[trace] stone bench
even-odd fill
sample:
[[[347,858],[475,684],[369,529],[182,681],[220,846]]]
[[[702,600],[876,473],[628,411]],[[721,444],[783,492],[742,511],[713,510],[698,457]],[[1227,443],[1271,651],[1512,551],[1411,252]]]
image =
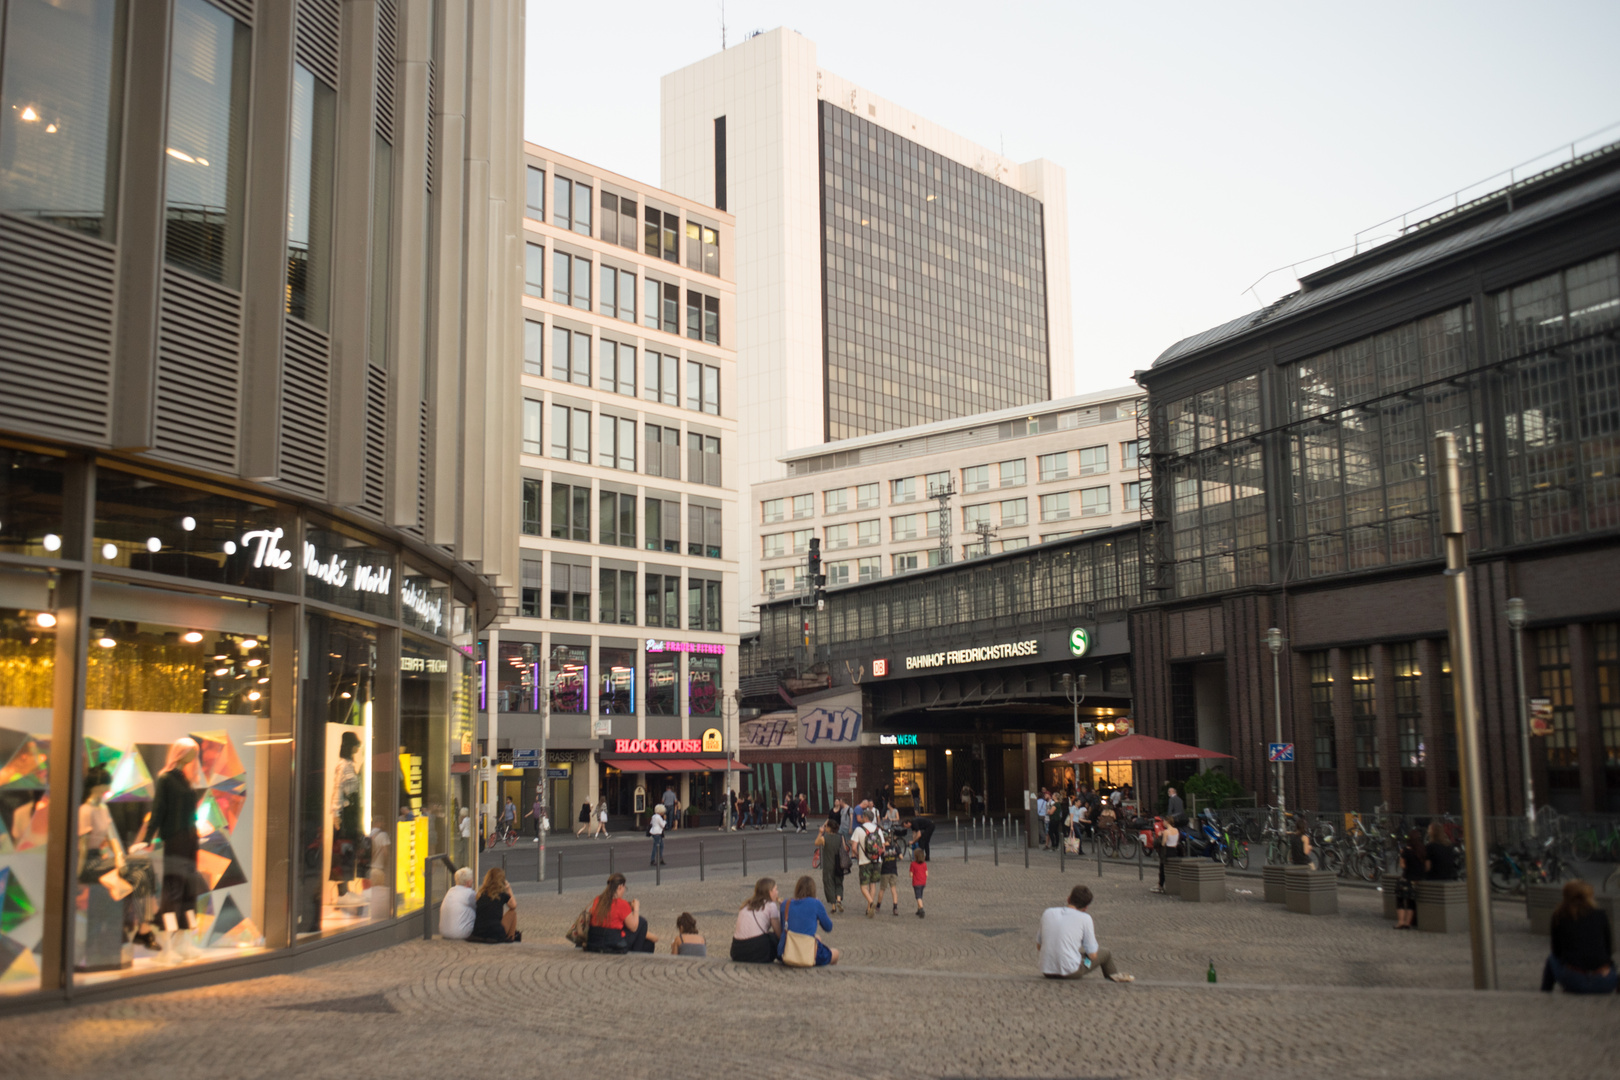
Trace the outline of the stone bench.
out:
[[[1269,864],[1264,866],[1262,870],[1264,899],[1265,903],[1285,903],[1286,899],[1285,864]]]
[[[1290,867],[1285,868],[1285,905],[1288,911],[1310,915],[1338,914],[1337,877],[1332,871],[1319,871],[1306,867]]]
[[[1526,908],[1532,934],[1545,937],[1550,935],[1552,913],[1562,901],[1562,886],[1555,884],[1532,884],[1526,886]]]
[[[1179,872],[1179,892],[1182,900],[1193,902],[1221,902],[1227,899],[1225,883],[1225,865],[1208,859],[1183,859]]]
[[[1415,884],[1416,902],[1416,928],[1423,932],[1447,934],[1468,932],[1469,926],[1467,884],[1460,881],[1420,881]]]

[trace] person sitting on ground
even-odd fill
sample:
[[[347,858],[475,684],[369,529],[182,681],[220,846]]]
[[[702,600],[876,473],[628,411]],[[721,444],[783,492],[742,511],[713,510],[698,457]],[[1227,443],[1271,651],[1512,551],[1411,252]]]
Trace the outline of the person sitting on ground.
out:
[[[1119,972],[1108,949],[1099,948],[1092,919],[1087,910],[1094,896],[1086,885],[1077,885],[1070,892],[1066,906],[1048,908],[1043,912],[1036,944],[1044,977],[1056,979],[1077,979],[1100,967],[1106,978],[1116,982],[1133,982],[1135,977]]]
[[[1427,862],[1423,832],[1414,828],[1408,834],[1405,844],[1399,855],[1400,874],[1395,887],[1397,915],[1396,929],[1413,929],[1415,925],[1415,910],[1416,883],[1424,879]]]
[[[695,919],[690,913],[683,912],[677,919],[676,924],[678,933],[672,942],[672,954],[681,956],[700,957],[707,957],[705,940],[698,931]]]
[[[1428,866],[1425,880],[1438,881],[1455,881],[1459,879],[1459,873],[1457,853],[1444,827],[1439,821],[1432,821],[1428,828],[1427,835],[1426,854]]]
[[[604,890],[592,904],[587,940],[584,947],[587,952],[622,953],[635,952],[652,953],[659,938],[648,932],[646,919],[641,915],[639,901],[626,900],[626,880],[623,874],[615,873],[609,876]]]
[[[755,883],[753,895],[739,909],[730,950],[730,960],[741,963],[772,963],[776,959],[781,931],[779,896],[775,881],[770,878],[761,878]]]
[[[788,932],[816,937],[818,927],[829,932],[833,930],[833,925],[825,907],[816,897],[815,882],[808,876],[802,876],[797,882],[793,898],[784,905],[783,916],[783,933],[778,948],[778,958],[782,956],[786,947]],[[827,966],[838,963],[841,951],[828,946],[817,938],[815,966]]]
[[[1312,842],[1303,817],[1296,817],[1294,821],[1294,832],[1289,838],[1289,861],[1291,865],[1314,867],[1317,863],[1312,851]]]
[[[1555,983],[1567,992],[1581,994],[1605,994],[1615,992],[1620,976],[1613,963],[1611,930],[1607,914],[1595,905],[1592,886],[1583,880],[1573,880],[1563,885],[1562,902],[1554,912],[1551,921],[1551,951],[1544,965],[1541,990],[1550,993]]]
[[[455,872],[453,885],[446,893],[441,906],[440,923],[440,935],[445,940],[466,941],[472,934],[476,919],[476,894],[472,888],[474,873],[470,867],[462,867]]]
[[[491,868],[486,874],[475,901],[475,919],[469,940],[481,943],[504,943],[521,941],[521,934],[516,928],[516,903],[507,882],[505,872],[499,868]]]

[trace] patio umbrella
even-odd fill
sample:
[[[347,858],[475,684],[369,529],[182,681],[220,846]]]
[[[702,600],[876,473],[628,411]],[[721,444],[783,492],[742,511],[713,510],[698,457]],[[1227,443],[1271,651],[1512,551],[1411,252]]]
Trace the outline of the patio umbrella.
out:
[[[1138,734],[1130,734],[1072,750],[1046,760],[1070,763],[1083,763],[1107,761],[1152,761],[1231,758],[1227,754]]]

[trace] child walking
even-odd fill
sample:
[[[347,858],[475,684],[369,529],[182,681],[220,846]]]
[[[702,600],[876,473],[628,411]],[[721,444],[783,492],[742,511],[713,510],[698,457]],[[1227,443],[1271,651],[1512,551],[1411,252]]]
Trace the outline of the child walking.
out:
[[[916,917],[921,918],[925,917],[923,898],[928,876],[925,852],[918,846],[912,850],[911,876],[916,904]]]

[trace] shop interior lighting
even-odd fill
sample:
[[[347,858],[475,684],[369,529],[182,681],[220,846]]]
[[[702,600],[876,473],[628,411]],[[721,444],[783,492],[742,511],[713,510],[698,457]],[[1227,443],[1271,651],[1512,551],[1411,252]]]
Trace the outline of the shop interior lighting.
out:
[[[101,553],[104,560],[111,561],[117,557],[118,550],[115,544],[108,542],[103,545],[101,549]]]
[[[56,617],[53,613],[47,612],[40,612],[35,617],[35,622],[37,626],[48,629],[54,627],[57,621]]]
[[[110,637],[104,636],[97,640],[98,647],[107,648],[112,648],[116,645],[116,641]]]
[[[348,691],[342,691],[339,697],[346,700],[351,698],[352,694]]]
[[[182,640],[187,643],[195,644],[201,641],[203,636],[200,632],[194,631],[189,631],[182,635]]]
[[[259,644],[258,640],[252,638],[248,638],[243,640],[239,643],[241,648],[246,649],[251,649],[257,647]]]
[[[196,526],[196,521],[194,517],[186,516],[181,519],[181,526],[183,530],[189,532],[194,530]]]
[[[293,737],[289,735],[287,736],[276,736],[253,740],[244,741],[241,745],[246,746],[256,746],[289,744],[294,741]]]
[[[214,670],[213,674],[216,677],[222,677],[230,673],[229,668],[222,667]]]
[[[269,682],[269,676],[260,677],[257,681],[257,683],[262,684]]]
[[[261,697],[261,692],[254,690],[247,693],[247,699],[251,701],[258,701]]]
[[[230,540],[226,540],[223,545],[224,552],[228,555],[233,555],[236,553],[237,547],[234,541]]]
[[[20,117],[23,121],[30,122],[38,122],[39,115],[32,105],[24,107]]]
[[[61,537],[53,533],[47,533],[43,538],[43,546],[47,551],[52,552],[58,551],[62,545]]]
[[[156,553],[160,551],[163,545],[161,540],[156,537],[150,537],[146,542],[146,546],[149,552]]]
[[[256,658],[247,660],[245,665],[251,668],[255,668],[261,665],[262,661]]]

